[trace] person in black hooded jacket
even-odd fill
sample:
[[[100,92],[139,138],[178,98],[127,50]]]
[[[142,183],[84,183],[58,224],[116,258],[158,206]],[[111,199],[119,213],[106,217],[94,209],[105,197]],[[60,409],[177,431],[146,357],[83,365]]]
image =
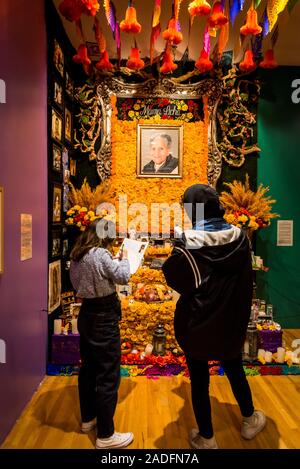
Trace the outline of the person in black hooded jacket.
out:
[[[167,259],[162,268],[168,285],[181,295],[176,306],[174,322],[175,336],[185,354],[191,382],[192,403],[198,429],[191,430],[189,439],[191,446],[197,449],[214,449],[218,448],[213,432],[209,391],[209,360],[220,360],[241,411],[242,417],[241,436],[250,440],[265,427],[266,418],[263,412],[254,410],[250,388],[243,369],[241,352],[245,337],[251,310],[253,282],[250,249],[247,236],[240,228],[227,224],[223,217],[225,212],[219,200],[218,194],[211,186],[196,184],[186,190],[182,200],[192,223],[192,229],[186,230],[176,242],[171,256]]]

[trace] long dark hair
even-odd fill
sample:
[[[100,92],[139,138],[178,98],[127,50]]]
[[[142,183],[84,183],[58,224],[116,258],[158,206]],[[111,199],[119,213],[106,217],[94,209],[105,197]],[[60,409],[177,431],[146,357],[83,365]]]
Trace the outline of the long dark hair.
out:
[[[78,262],[88,253],[90,249],[95,248],[101,247],[105,249],[109,249],[116,237],[116,228],[115,224],[111,221],[103,219],[102,220],[96,219],[81,233],[76,242],[71,252],[70,256],[71,260]]]

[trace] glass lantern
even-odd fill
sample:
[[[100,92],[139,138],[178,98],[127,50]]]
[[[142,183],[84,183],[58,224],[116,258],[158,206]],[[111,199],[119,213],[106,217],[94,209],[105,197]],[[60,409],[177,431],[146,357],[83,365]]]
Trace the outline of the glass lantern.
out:
[[[158,324],[153,333],[153,354],[162,356],[165,355],[166,336],[164,328],[162,324]]]
[[[243,348],[243,360],[248,361],[253,361],[257,359],[258,345],[258,331],[256,327],[256,324],[252,322],[251,321],[248,325],[247,330],[246,337]]]

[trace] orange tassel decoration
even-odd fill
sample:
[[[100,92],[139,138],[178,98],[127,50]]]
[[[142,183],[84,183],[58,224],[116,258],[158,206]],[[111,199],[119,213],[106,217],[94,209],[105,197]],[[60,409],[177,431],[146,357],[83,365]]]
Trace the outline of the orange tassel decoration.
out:
[[[245,51],[244,59],[239,65],[240,70],[244,72],[250,72],[255,70],[257,66],[253,59],[253,55],[252,50],[249,50]]]
[[[219,28],[224,25],[228,22],[228,18],[224,15],[223,10],[221,3],[222,2],[216,1],[218,2],[215,2],[212,8],[212,14],[208,20],[209,26],[212,28]]]
[[[137,18],[136,9],[131,6],[127,8],[126,13],[125,20],[121,21],[120,26],[120,30],[127,33],[131,33],[136,34],[140,33],[141,29],[141,25],[137,22]]]
[[[189,4],[188,9],[189,13],[192,17],[197,16],[204,16],[208,15],[211,11],[211,7],[209,3],[205,0],[194,0]]]
[[[172,44],[177,45],[181,42],[182,42],[183,37],[181,32],[177,30],[177,23],[174,17],[169,22],[168,27],[169,28],[165,30],[162,35],[165,40],[170,42]]]
[[[85,44],[81,44],[78,48],[77,55],[73,56],[73,60],[75,63],[82,64],[88,66],[91,64],[91,61],[88,56],[87,48]]]
[[[260,62],[259,67],[266,69],[273,69],[279,66],[278,65],[278,64],[276,60],[275,61],[274,53],[273,49],[270,49],[265,52],[265,54],[264,59]]]
[[[170,49],[168,48],[169,49],[165,50],[163,57],[163,63],[161,67],[160,68],[160,72],[164,74],[170,73],[177,69],[178,66],[174,63]]]
[[[105,50],[104,50],[101,55],[101,57],[99,61],[96,65],[97,70],[101,71],[102,70],[113,71],[114,67],[112,63],[109,60],[108,52]]]
[[[256,35],[261,33],[262,31],[262,27],[258,25],[257,18],[257,14],[256,10],[252,7],[248,10],[247,15],[247,17],[246,24],[240,28],[240,33],[244,35]]]
[[[126,64],[129,69],[138,71],[144,68],[145,64],[143,60],[141,59],[140,58],[140,53],[138,48],[134,47],[135,48],[131,48],[131,51],[130,56]]]
[[[212,70],[213,66],[213,64],[211,60],[210,61],[208,52],[203,49],[202,50],[198,60],[195,64],[195,67],[201,72],[199,73],[204,73],[209,71]]]

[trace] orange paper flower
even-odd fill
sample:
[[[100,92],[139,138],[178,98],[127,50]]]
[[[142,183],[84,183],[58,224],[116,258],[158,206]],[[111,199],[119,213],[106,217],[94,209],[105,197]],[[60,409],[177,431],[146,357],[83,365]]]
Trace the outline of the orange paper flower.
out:
[[[166,50],[164,53],[163,59],[163,63],[161,67],[160,68],[160,72],[164,74],[166,74],[172,72],[177,69],[178,66],[173,62],[173,60],[172,55],[170,50]]]
[[[129,69],[135,70],[137,71],[142,69],[145,65],[144,61],[141,59],[140,58],[140,52],[138,48],[131,48],[131,51],[130,56],[126,64]]]
[[[223,10],[223,8],[221,2],[217,1],[218,2],[215,2],[212,8],[212,14],[208,20],[209,26],[212,28],[219,28],[224,25],[228,22],[228,18],[224,15]]]
[[[252,50],[249,50],[245,51],[244,59],[239,65],[240,70],[246,72],[250,72],[255,70],[257,66],[253,59],[253,54]]]
[[[136,9],[132,6],[127,8],[126,13],[125,20],[121,21],[120,26],[121,31],[128,33],[138,34],[141,30],[141,26],[137,21]]]
[[[91,61],[88,56],[87,48],[85,44],[80,44],[82,45],[79,45],[77,53],[74,57],[73,55],[73,61],[76,63],[80,64],[80,63],[86,66],[89,66],[91,63]]]
[[[252,7],[248,10],[247,15],[247,17],[246,24],[240,28],[240,33],[244,35],[251,35],[249,34],[255,35],[260,34],[262,30],[262,27],[258,25],[257,18],[257,14],[256,10]]]
[[[211,10],[211,7],[209,3],[205,0],[194,0],[189,4],[188,9],[189,13],[192,17],[195,16],[205,16],[209,14]]]
[[[200,56],[198,60],[195,64],[195,67],[202,73],[208,72],[208,71],[212,70],[213,66],[213,64],[209,57],[208,53],[203,49],[201,50]]]
[[[278,65],[278,64],[274,57],[274,53],[273,49],[270,49],[265,52],[265,54],[264,59],[260,62],[259,66],[262,68],[267,69],[272,69],[277,67]]]
[[[168,27],[169,28],[165,30],[162,35],[165,40],[170,42],[172,44],[177,45],[182,41],[183,37],[181,32],[177,29],[178,27],[175,18],[172,18],[169,22]]]
[[[101,57],[99,61],[96,65],[97,70],[101,71],[102,70],[112,71],[114,68],[113,64],[109,61],[108,51],[107,53],[106,49],[101,55]]]

